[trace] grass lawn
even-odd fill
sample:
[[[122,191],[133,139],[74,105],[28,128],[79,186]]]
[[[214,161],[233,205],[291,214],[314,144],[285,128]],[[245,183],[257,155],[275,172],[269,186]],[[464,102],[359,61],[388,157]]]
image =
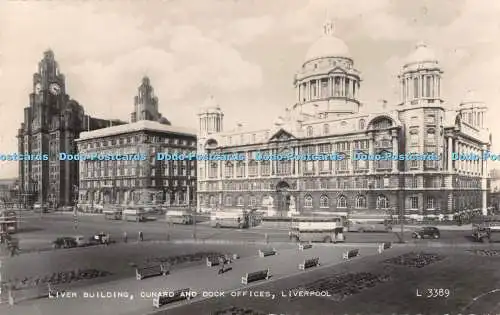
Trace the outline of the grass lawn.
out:
[[[478,255],[473,252],[458,248],[422,248],[391,249],[381,255],[356,259],[348,263],[305,273],[299,276],[263,284],[249,290],[254,291],[270,291],[276,294],[276,299],[257,297],[225,297],[196,302],[177,308],[168,310],[168,315],[195,314],[233,315],[244,314],[248,315],[267,314],[307,315],[336,314],[454,314],[500,314],[500,292],[488,294],[471,304],[473,298],[495,289],[500,289],[500,255],[496,257]],[[333,297],[281,297],[281,291],[287,292],[294,288],[318,288],[334,292],[331,288],[335,279],[339,282],[351,281],[346,290],[355,292],[341,300],[336,298],[345,294],[338,294]],[[389,263],[388,260],[408,253],[409,252],[431,254],[412,267]],[[426,297],[426,289],[438,289],[449,290],[449,297]],[[351,290],[362,283],[370,283],[370,287]],[[425,265],[425,261],[434,260],[431,264]],[[166,310],[157,314],[167,314]]]

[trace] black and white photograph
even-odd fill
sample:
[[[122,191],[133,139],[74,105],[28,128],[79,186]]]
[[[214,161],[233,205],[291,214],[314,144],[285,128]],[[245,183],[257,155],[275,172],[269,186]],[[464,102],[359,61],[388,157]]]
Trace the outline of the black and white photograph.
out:
[[[0,4],[0,314],[19,315],[273,315],[500,314],[500,147],[495,141],[500,130],[495,121],[500,115],[500,1],[490,0],[4,0]]]

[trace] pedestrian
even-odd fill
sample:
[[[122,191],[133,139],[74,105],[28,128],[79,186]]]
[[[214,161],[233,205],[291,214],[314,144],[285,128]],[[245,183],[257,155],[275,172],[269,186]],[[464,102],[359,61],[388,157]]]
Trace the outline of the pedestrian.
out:
[[[141,241],[143,241],[143,232],[141,231],[139,231],[139,241],[143,242]]]
[[[218,273],[219,274],[223,274],[225,270],[225,259],[223,257],[219,257],[219,263],[220,267]]]
[[[126,243],[127,243],[128,239],[127,233],[126,230],[123,234],[123,242]]]

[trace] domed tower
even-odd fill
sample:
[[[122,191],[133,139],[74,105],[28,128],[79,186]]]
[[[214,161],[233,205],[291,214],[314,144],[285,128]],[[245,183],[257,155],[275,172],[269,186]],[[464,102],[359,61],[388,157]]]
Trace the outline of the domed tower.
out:
[[[223,113],[220,107],[217,103],[213,95],[210,95],[206,100],[201,109],[199,115],[199,136],[203,138],[207,137],[208,135],[221,132],[223,129]]]
[[[473,91],[468,91],[467,95],[459,105],[459,113],[461,114],[463,121],[476,128],[481,129],[486,129],[484,121],[485,121],[485,116],[488,109],[485,103],[481,102],[476,99]]]
[[[440,67],[437,59],[434,53],[425,43],[421,42],[416,47],[414,51],[408,56],[399,76],[401,93],[401,105],[426,105],[441,106],[441,76],[443,72]]]
[[[427,45],[421,42],[416,46],[414,51],[408,56],[399,76],[401,92],[401,102],[399,108],[399,118],[405,126],[404,131],[404,151],[408,153],[434,153],[440,156],[445,150],[445,143],[443,135],[443,124],[445,112],[441,98],[441,76],[443,72],[440,67],[439,62],[434,53]],[[444,168],[443,161],[447,159],[442,158],[440,161],[405,161],[405,170],[418,171],[424,171],[424,170],[435,171]]]
[[[342,115],[355,113],[359,111],[360,102],[358,100],[358,95],[360,84],[360,74],[354,67],[354,63],[347,46],[342,40],[334,36],[334,27],[332,21],[327,21],[323,27],[323,34],[310,48],[307,53],[305,61],[300,70],[295,76],[294,84],[296,91],[296,104],[293,108],[304,114],[315,115],[326,117],[334,115]]]

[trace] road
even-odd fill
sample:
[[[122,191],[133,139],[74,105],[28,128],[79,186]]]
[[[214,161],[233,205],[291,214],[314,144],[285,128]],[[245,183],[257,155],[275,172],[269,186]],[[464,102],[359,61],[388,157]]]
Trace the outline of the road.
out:
[[[209,226],[208,222],[200,222],[195,227],[191,225],[174,225],[170,226],[165,222],[161,220],[137,223],[111,220],[106,220],[100,215],[79,215],[78,220],[78,226],[76,230],[72,214],[50,213],[42,216],[25,215],[22,221],[21,231],[18,235],[21,250],[26,251],[51,248],[51,244],[57,237],[77,235],[91,236],[98,232],[109,233],[114,240],[120,242],[125,231],[130,241],[136,241],[139,231],[143,231],[145,240],[169,240],[192,239],[194,230],[198,239],[225,240],[252,241],[264,241],[266,233],[270,242],[289,242],[287,228],[264,227],[260,226],[249,229],[216,229]],[[398,242],[399,238],[398,228],[394,233],[346,233],[346,238],[349,243]],[[471,231],[442,231],[440,242],[456,243],[469,242],[467,238]],[[411,232],[404,232],[404,240],[411,240]],[[428,242],[428,240],[419,240],[416,242]]]

